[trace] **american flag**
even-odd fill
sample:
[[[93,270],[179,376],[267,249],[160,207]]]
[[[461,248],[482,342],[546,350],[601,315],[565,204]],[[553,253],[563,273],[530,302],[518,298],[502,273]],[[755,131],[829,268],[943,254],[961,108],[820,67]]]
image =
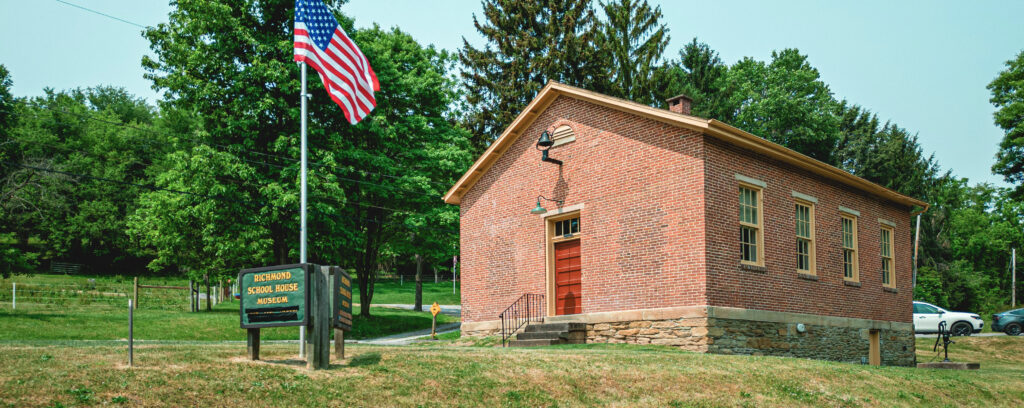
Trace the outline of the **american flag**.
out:
[[[331,12],[321,0],[295,0],[294,60],[306,63],[317,71],[329,95],[343,110],[346,118],[351,124],[355,124],[367,116],[376,105],[374,92],[380,90],[377,78],[365,56],[341,28]]]

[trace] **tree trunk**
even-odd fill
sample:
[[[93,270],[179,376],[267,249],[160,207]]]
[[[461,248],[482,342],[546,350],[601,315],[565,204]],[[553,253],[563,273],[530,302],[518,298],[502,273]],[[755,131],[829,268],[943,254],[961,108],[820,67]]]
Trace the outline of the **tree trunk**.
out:
[[[414,311],[422,311],[422,306],[423,302],[422,297],[422,279],[423,259],[421,255],[417,254],[415,255],[416,269],[415,280],[416,284],[415,293],[415,298]]]
[[[435,284],[440,282],[439,277],[439,272],[437,267],[432,266],[432,268],[434,275],[434,282]]]

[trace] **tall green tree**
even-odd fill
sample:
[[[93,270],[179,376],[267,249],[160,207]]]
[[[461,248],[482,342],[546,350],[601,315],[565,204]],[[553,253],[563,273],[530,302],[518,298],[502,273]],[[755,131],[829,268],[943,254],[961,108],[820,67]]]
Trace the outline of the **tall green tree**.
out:
[[[728,66],[721,59],[718,53],[705,43],[698,42],[696,37],[679,50],[679,59],[670,61],[654,73],[655,80],[655,102],[660,102],[683,93],[693,99],[692,111],[694,115],[732,123],[738,109],[731,105],[731,94],[735,87],[728,80]]]
[[[461,76],[465,94],[466,109],[464,123],[473,135],[473,147],[480,152],[503,131],[546,83],[551,80],[591,89],[606,76],[610,66],[602,61],[598,40],[598,23],[591,0],[483,0],[483,21],[474,14],[474,26],[487,42],[483,49],[472,46],[465,38],[458,56],[463,67]]]
[[[361,299],[361,314],[368,315],[375,280],[384,256],[388,254],[411,257],[415,254],[431,256],[437,248],[449,248],[457,239],[458,208],[446,205],[438,199],[474,160],[469,143],[469,133],[456,125],[451,110],[456,98],[456,84],[449,74],[455,59],[445,52],[421,46],[409,35],[397,29],[385,30],[375,27],[356,32],[355,39],[373,65],[381,85],[376,107],[372,115],[356,126],[337,126],[337,132],[326,135],[326,147],[331,161],[358,171],[361,182],[341,185],[349,204],[340,209],[340,230],[349,232],[337,249],[356,271]]]
[[[431,212],[446,206],[436,198],[469,163],[468,133],[457,128],[451,115],[456,87],[450,75],[452,56],[418,44],[407,33],[377,28],[356,31],[350,18],[335,12],[341,26],[366,55],[381,84],[374,111],[358,125],[350,125],[310,69],[309,134],[310,149],[308,261],[342,266],[354,270],[361,295],[361,314],[368,315],[382,254],[393,253],[408,233],[407,214]],[[272,263],[292,263],[297,258],[299,189],[299,69],[292,61],[292,1],[268,0],[180,0],[167,22],[145,32],[156,57],[142,60],[148,76],[166,96],[162,111],[197,119],[198,138],[216,150],[231,153],[254,168],[251,179],[247,179],[251,199],[265,204],[247,236],[269,235]],[[420,197],[430,197],[431,206],[420,206]],[[327,6],[335,9],[343,2],[330,0]],[[440,211],[451,219],[452,207]]]
[[[8,134],[16,152],[7,162],[14,162],[16,170],[4,182],[13,187],[4,202],[8,216],[5,223],[26,251],[34,250],[56,259],[68,259],[102,270],[112,267],[132,269],[141,261],[132,255],[124,230],[124,221],[140,192],[134,185],[144,183],[147,177],[146,170],[152,159],[162,154],[162,143],[151,144],[160,137],[150,135],[152,119],[155,113],[152,107],[120,88],[99,87],[58,92],[46,89],[44,96],[24,100],[18,109],[19,122]],[[29,238],[41,243],[39,248],[27,248]]]
[[[659,90],[654,73],[661,68],[661,60],[670,39],[668,27],[660,21],[663,16],[659,6],[651,7],[646,0],[617,0],[606,3],[602,1],[599,5],[605,14],[605,19],[599,23],[600,39],[597,44],[606,55],[613,68],[606,78],[610,83],[603,85],[607,94],[646,104],[653,104],[660,101],[655,100]]]
[[[836,146],[839,134],[839,119],[836,113],[837,105],[827,84],[821,81],[818,70],[810,65],[806,57],[794,48],[773,52],[771,62],[766,63],[746,58],[733,65],[729,71],[729,80],[736,89],[729,102],[739,110],[732,124],[744,130],[827,163],[833,163],[832,153]]]
[[[994,115],[996,125],[1004,130],[1004,136],[1001,142],[992,171],[1003,176],[1007,182],[1018,185],[1015,193],[1018,198],[1024,198],[1024,51],[1020,51],[1015,58],[1006,62],[1006,68],[987,86],[992,94],[991,102],[997,109]]]
[[[153,258],[148,266],[156,271],[180,268],[191,278],[198,279],[207,274],[213,279],[228,278],[239,269],[264,264],[270,259],[271,239],[259,221],[264,203],[260,203],[251,185],[256,170],[229,153],[217,151],[201,144],[190,149],[170,153],[155,166],[163,169],[155,176],[154,185],[158,189],[144,193],[138,198],[138,207],[128,218],[125,232],[139,247],[152,250]]]
[[[219,150],[232,152],[248,163],[263,167],[255,173],[255,184],[261,186],[259,200],[283,207],[297,208],[299,199],[297,190],[300,76],[298,66],[292,62],[294,0],[181,0],[176,1],[167,21],[143,32],[155,56],[143,58],[142,63],[154,88],[163,92],[164,110],[172,110],[184,116],[194,115],[203,141]],[[268,209],[262,219],[271,236],[274,262],[284,264],[298,259],[298,213]],[[311,72],[308,91],[313,95],[309,104],[310,123],[336,122],[341,113],[327,96],[315,73]],[[310,140],[321,138],[327,130],[311,125]],[[352,34],[352,20],[340,16],[341,28]],[[311,149],[311,161],[323,159],[318,149]],[[333,175],[310,183],[332,184]],[[337,192],[337,185],[331,186],[310,186]],[[326,0],[329,7],[337,7],[342,1]]]

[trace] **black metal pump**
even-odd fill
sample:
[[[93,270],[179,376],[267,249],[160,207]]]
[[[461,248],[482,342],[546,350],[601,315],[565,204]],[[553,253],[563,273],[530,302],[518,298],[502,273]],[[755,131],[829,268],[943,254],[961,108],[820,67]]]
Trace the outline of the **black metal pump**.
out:
[[[955,344],[955,342],[951,340],[951,335],[948,329],[945,321],[941,321],[938,325],[938,332],[935,344],[932,351],[937,351],[938,345],[939,347],[940,339],[943,344],[945,358],[944,358],[943,362],[951,362],[948,358],[948,348],[949,344]]]

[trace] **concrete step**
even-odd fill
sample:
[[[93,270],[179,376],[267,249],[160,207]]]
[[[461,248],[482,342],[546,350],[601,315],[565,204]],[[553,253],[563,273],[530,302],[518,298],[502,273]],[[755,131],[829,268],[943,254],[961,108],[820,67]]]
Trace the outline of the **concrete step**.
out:
[[[563,344],[562,340],[544,339],[534,339],[530,340],[512,340],[508,343],[510,347],[529,347],[546,346],[558,344]]]
[[[582,331],[586,330],[586,323],[546,323],[538,324],[534,324],[530,324],[525,327],[524,332],[559,332]]]
[[[524,332],[520,333],[515,337],[519,340],[550,339],[575,340],[584,340],[586,336],[585,331],[573,331],[569,332],[555,331],[539,331],[537,332]]]

